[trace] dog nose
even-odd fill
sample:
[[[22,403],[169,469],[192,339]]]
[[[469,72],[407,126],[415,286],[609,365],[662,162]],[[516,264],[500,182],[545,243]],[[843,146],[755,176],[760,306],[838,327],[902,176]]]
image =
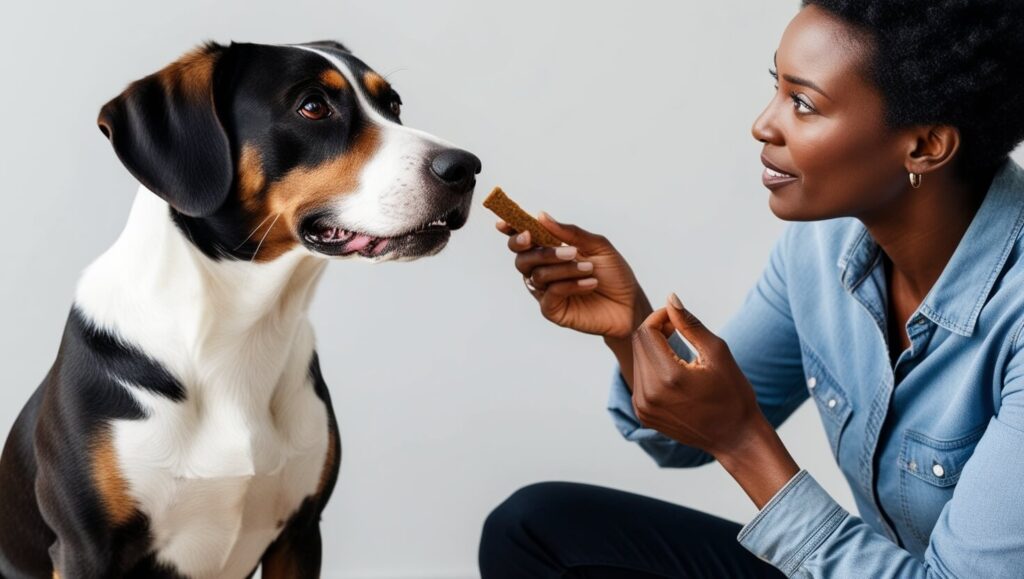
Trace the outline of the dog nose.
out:
[[[468,186],[473,180],[474,176],[481,171],[481,162],[476,156],[466,151],[458,149],[447,149],[435,156],[431,163],[431,170],[444,184],[462,187]]]

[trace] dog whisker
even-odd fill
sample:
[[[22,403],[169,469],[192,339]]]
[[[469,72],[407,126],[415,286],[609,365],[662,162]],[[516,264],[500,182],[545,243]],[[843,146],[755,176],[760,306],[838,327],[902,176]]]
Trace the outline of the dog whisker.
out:
[[[250,262],[254,261],[256,256],[262,245],[262,244],[273,228],[281,215],[281,213],[278,213],[271,225],[267,230],[263,237],[260,241],[250,260]]]
[[[258,231],[267,220],[270,219],[271,215],[266,216],[250,234],[237,246],[232,251],[237,251],[243,245]]]

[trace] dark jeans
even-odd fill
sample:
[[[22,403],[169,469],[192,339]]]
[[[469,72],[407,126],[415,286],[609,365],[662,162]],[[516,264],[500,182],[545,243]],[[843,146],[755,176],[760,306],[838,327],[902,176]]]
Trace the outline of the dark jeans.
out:
[[[784,577],[782,573],[745,550],[736,540],[740,525],[697,511],[643,496],[590,485],[558,482],[548,482],[528,486],[516,492],[491,513],[484,524],[479,553],[480,570],[483,579],[572,578],[612,579]]]

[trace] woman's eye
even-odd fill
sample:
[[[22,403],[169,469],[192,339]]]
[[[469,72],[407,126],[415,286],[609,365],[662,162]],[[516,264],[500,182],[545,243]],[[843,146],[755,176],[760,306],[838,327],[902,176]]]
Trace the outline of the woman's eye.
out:
[[[812,106],[803,99],[801,95],[794,93],[790,95],[792,97],[794,109],[799,113],[803,114],[816,112]]]
[[[396,117],[400,116],[401,110],[401,102],[396,100],[391,102],[390,106],[390,110]]]
[[[312,96],[306,98],[302,103],[297,111],[305,118],[312,120],[320,120],[330,116],[331,112],[329,108],[320,96]]]

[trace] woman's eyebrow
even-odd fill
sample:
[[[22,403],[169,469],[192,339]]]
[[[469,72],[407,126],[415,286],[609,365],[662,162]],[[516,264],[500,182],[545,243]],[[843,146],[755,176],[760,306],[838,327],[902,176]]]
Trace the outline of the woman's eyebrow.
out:
[[[787,74],[783,74],[782,77],[787,81],[793,84],[810,88],[814,90],[830,100],[832,100],[830,96],[817,85],[811,81],[803,78],[794,76]],[[777,53],[776,51],[774,59],[776,70],[778,70],[777,59]]]

